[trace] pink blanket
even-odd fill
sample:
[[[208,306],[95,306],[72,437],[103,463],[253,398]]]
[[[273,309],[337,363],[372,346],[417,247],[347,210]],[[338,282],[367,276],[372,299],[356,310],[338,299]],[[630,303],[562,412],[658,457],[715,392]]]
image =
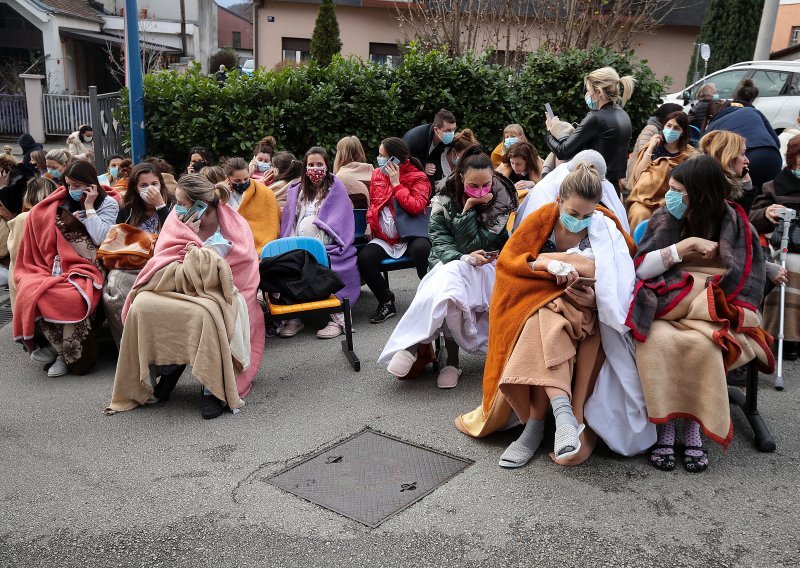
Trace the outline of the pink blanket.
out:
[[[254,379],[260,368],[265,342],[264,316],[257,299],[257,292],[259,280],[258,261],[253,248],[253,235],[248,223],[228,205],[221,205],[217,208],[221,234],[234,245],[225,259],[231,268],[236,286],[245,299],[249,311],[251,348],[250,366],[238,375],[236,381],[240,397],[246,396],[250,390]],[[138,287],[148,282],[154,274],[172,262],[182,262],[187,246],[191,243],[201,248],[204,244],[195,233],[172,212],[168,217],[159,235],[154,254],[137,277],[134,288]],[[123,324],[131,305],[128,298],[122,312]]]

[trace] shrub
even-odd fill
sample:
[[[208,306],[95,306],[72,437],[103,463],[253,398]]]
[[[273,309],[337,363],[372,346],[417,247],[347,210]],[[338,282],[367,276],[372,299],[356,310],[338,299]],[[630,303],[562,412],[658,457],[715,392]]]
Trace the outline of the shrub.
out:
[[[323,0],[320,6],[312,35],[310,49],[312,59],[316,61],[319,65],[325,66],[329,65],[332,60],[333,56],[339,54],[342,47],[342,43],[340,37],[340,30],[334,7],[332,0]]]
[[[213,54],[210,60],[210,72],[213,73],[217,71],[220,65],[224,65],[227,70],[229,71],[237,68],[238,64],[238,56],[235,50],[231,47],[224,47]]]
[[[168,71],[145,76],[144,85],[148,154],[160,155],[176,165],[185,162],[187,149],[198,144],[209,148],[215,156],[249,156],[256,142],[269,133],[277,138],[279,146],[300,155],[316,143],[332,151],[340,137],[356,134],[364,144],[368,156],[374,156],[382,138],[401,135],[411,127],[430,121],[438,108],[450,108],[457,116],[459,128],[471,127],[481,143],[491,149],[501,140],[503,126],[514,121],[523,125],[530,140],[545,154],[544,103],[549,102],[562,121],[581,121],[587,111],[584,101],[583,75],[601,66],[613,66],[621,75],[633,73],[638,82],[632,98],[625,108],[633,120],[634,138],[662,99],[664,88],[644,62],[635,60],[633,53],[616,53],[606,49],[573,50],[557,55],[542,49],[532,54],[518,72],[486,61],[487,56],[467,55],[456,59],[440,52],[421,53],[412,47],[399,67],[382,66],[336,56],[326,68],[313,63],[276,70],[257,69],[252,78],[234,73],[221,89],[213,78],[202,76],[197,65],[184,74]],[[123,106],[117,114],[117,119],[127,125],[127,96],[123,96]]]

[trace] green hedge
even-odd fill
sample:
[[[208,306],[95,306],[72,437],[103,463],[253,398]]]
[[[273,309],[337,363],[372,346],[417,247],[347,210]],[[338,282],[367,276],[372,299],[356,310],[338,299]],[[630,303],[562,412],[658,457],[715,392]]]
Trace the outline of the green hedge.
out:
[[[215,157],[239,155],[248,158],[256,141],[268,134],[275,136],[280,146],[300,156],[312,145],[320,145],[332,151],[340,137],[356,134],[363,142],[369,159],[373,159],[382,138],[401,135],[410,127],[430,121],[437,110],[445,107],[455,112],[459,128],[471,127],[481,143],[490,148],[499,143],[504,125],[515,122],[522,124],[531,141],[544,153],[544,103],[549,102],[562,120],[579,122],[585,115],[583,75],[602,66],[613,66],[621,75],[633,74],[638,82],[632,99],[626,107],[637,133],[658,105],[665,89],[644,61],[637,61],[633,52],[620,54],[606,49],[574,50],[558,55],[542,50],[532,54],[519,72],[486,62],[488,57],[469,55],[455,59],[438,52],[422,53],[412,47],[399,68],[364,63],[359,60],[336,57],[327,68],[313,64],[272,71],[257,69],[253,78],[233,73],[222,89],[214,79],[201,75],[197,66],[185,74],[162,72],[144,77],[147,154],[161,156],[177,166],[183,166],[188,148],[197,145],[208,147]],[[123,105],[117,118],[127,124],[127,97],[123,95]]]

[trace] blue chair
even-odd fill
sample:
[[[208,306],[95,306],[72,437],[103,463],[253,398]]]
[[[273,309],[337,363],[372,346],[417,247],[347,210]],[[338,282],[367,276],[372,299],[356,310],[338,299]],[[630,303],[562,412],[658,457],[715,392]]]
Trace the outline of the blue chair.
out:
[[[267,309],[264,320],[276,322],[300,316],[307,316],[330,315],[336,313],[343,313],[345,324],[345,338],[342,342],[342,348],[349,363],[356,372],[360,371],[360,361],[354,351],[350,306],[348,297],[340,300],[334,295],[325,300],[295,304],[272,304],[267,294],[262,292]],[[306,250],[315,258],[320,265],[330,269],[330,260],[326,250],[321,241],[308,237],[286,237],[270,242],[263,248],[260,256],[261,260],[293,250]]]
[[[638,245],[643,237],[645,233],[647,226],[649,222],[649,219],[643,221],[638,225],[636,227],[633,233],[633,239],[635,244]]]
[[[354,219],[355,225],[354,240],[354,244],[359,251],[368,242],[366,233],[367,223],[366,217],[367,209],[354,209]]]
[[[368,242],[366,234],[367,222],[366,217],[367,209],[354,209],[355,234],[354,243],[357,250],[361,250]],[[410,268],[415,268],[415,261],[409,256],[403,256],[396,259],[392,258],[384,259],[380,264],[383,276],[388,286],[389,282],[388,272]]]

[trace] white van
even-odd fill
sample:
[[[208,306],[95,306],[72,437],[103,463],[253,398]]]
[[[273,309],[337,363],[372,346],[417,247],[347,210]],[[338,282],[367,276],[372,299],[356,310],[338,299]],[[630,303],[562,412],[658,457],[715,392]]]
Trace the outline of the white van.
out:
[[[714,83],[722,100],[732,98],[733,92],[740,81],[745,78],[751,78],[760,92],[753,105],[760,110],[770,122],[774,129],[779,132],[788,127],[796,127],[796,120],[800,111],[800,61],[751,61],[739,63],[713,73],[687,87],[684,91],[670,94],[663,99],[665,103],[671,102],[684,105],[688,112],[689,103],[695,101],[697,92],[704,83]]]

